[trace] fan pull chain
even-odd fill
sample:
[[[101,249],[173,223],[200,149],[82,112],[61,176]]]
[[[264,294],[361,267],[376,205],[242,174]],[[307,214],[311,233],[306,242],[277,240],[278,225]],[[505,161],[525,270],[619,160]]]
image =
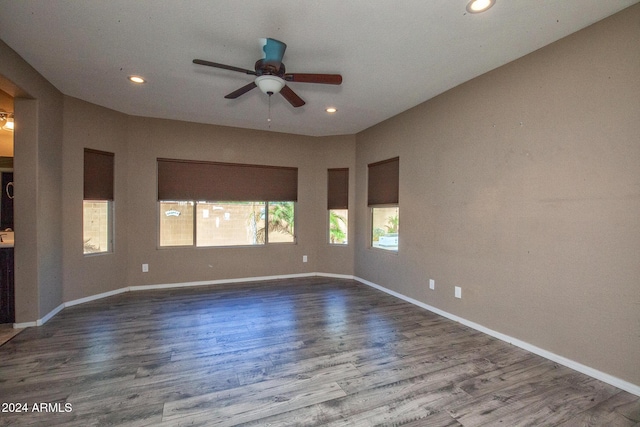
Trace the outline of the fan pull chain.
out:
[[[271,127],[271,93],[269,93],[268,102],[268,118],[267,120],[269,124],[269,130]]]

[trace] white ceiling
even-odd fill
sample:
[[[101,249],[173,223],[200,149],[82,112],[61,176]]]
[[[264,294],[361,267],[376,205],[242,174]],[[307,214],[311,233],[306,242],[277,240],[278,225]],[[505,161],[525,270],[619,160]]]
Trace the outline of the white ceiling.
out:
[[[321,1],[267,0],[181,0],[0,0],[0,38],[65,94],[132,115],[156,117],[316,136],[357,133],[477,76],[535,50],[638,2],[634,0],[497,0],[493,8],[482,14],[468,14],[465,7],[468,0],[329,0]],[[342,86],[295,83],[289,85],[307,104],[295,109],[278,94],[271,101],[272,122],[268,123],[268,96],[256,89],[232,101],[223,97],[253,80],[250,75],[192,64],[194,57],[249,69],[262,54],[258,38],[272,37],[288,44],[283,61],[288,72],[339,73],[344,77]],[[149,82],[138,87],[126,80],[129,74],[141,74]],[[339,111],[331,116],[323,110],[334,105]]]

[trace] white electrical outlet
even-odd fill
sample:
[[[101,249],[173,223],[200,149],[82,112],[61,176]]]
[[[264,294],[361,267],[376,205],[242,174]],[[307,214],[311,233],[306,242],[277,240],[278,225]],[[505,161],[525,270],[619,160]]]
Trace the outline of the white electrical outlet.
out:
[[[462,294],[461,287],[456,286],[454,289],[455,294],[455,298],[462,298]]]
[[[149,270],[149,265],[147,264],[142,264],[142,272],[148,272]]]
[[[435,280],[433,279],[429,279],[429,289],[434,290],[435,288]]]
[[[308,260],[307,255],[303,255],[303,261],[305,264]]]

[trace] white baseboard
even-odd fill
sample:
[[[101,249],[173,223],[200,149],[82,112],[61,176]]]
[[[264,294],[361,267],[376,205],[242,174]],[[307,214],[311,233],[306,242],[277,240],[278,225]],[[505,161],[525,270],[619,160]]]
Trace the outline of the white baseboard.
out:
[[[37,321],[30,321],[32,322],[27,322],[13,323],[13,328],[16,329],[21,329],[31,327],[39,326]]]
[[[122,293],[127,292],[131,289],[129,288],[121,288],[115,290],[102,293],[82,298],[74,300],[64,303],[64,307],[69,307],[80,304],[112,296]]]
[[[42,318],[35,321],[27,322],[13,323],[13,329],[21,329],[29,327],[41,326],[53,317],[65,307],[64,303],[58,306],[51,311]]]
[[[53,317],[64,308],[116,295],[122,293],[133,291],[176,288],[213,285],[234,283],[238,283],[262,281],[295,278],[320,276],[324,274],[316,273],[300,273],[296,274],[278,275],[215,280],[205,281],[188,282],[161,284],[131,286],[69,301],[61,304],[42,318],[35,321],[27,322],[13,323],[13,329],[19,329],[29,327],[41,326]],[[338,277],[348,279],[353,279],[353,276],[339,275],[330,275],[329,277]]]
[[[320,277],[335,278],[349,280],[353,280],[356,278],[352,275],[348,275],[331,273],[325,273],[317,272],[312,274],[315,276]]]
[[[40,319],[35,320],[37,321],[14,323],[13,326],[14,329],[20,329],[28,327],[41,326],[57,314],[64,308],[88,302],[129,291],[129,288],[122,288],[116,290],[94,295],[62,303]]]
[[[61,304],[41,319],[34,322],[13,323],[13,328],[23,328],[43,325],[64,308],[104,298],[126,292],[135,291],[226,284],[308,277],[322,277],[346,279],[352,279],[427,310],[506,342],[599,380],[638,396],[640,396],[640,386],[582,364],[515,338],[493,330],[471,321],[449,313],[359,277],[351,275],[315,272],[309,273],[226,279],[207,281],[132,286],[74,300]]]
[[[148,290],[187,287],[202,286],[236,283],[245,283],[250,282],[274,280],[294,278],[309,277],[317,275],[316,273],[303,273],[299,274],[293,274],[268,276],[250,277],[231,279],[224,279],[204,281],[173,283],[163,284],[132,286],[127,289],[133,291]]]
[[[66,304],[62,303],[64,304],[61,304],[46,315],[43,318],[36,321],[36,326],[40,326],[42,325],[53,317],[64,308],[65,308]]]
[[[379,290],[454,321],[516,346],[530,352],[604,382],[626,391],[640,397],[640,386],[582,364],[567,358],[518,339],[493,330],[481,325],[439,309],[364,279],[354,276],[354,280]]]

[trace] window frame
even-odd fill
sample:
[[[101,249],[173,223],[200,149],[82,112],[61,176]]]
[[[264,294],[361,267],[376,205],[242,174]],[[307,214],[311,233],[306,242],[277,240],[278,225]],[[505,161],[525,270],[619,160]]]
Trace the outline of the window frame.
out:
[[[196,215],[195,217],[196,207],[195,202],[191,200],[158,200],[156,209],[157,215],[157,234],[157,241],[156,246],[158,249],[173,248],[188,248],[195,246],[196,231],[195,226]],[[192,204],[191,225],[191,244],[185,244],[161,245],[162,237],[161,233],[162,227],[161,214],[161,207],[163,203],[183,204]]]
[[[349,181],[350,169],[346,167],[338,168],[327,168],[327,206],[326,229],[327,234],[326,241],[331,246],[347,246],[349,243]],[[334,225],[339,229],[344,232],[344,237],[343,242],[336,242],[332,241]],[[342,215],[336,214],[336,217],[341,219],[344,226],[344,231],[340,225],[332,220],[333,211],[345,211],[344,219]]]
[[[369,222],[370,224],[369,229],[370,233],[369,238],[369,247],[374,250],[383,251],[387,253],[398,254],[400,246],[399,243],[399,204],[387,204],[383,205],[373,205],[369,207]],[[386,234],[396,234],[397,244],[394,249],[388,249],[385,247],[381,247],[380,243],[379,245],[374,245],[375,234],[376,227],[375,229],[374,212],[377,209],[389,209],[394,208],[397,210],[397,223],[395,226],[396,230]],[[384,236],[378,236],[379,238]]]
[[[270,244],[274,244],[278,245],[283,244],[297,244],[297,232],[296,234],[297,226],[296,227],[297,219],[297,201],[266,201],[265,204],[265,246]],[[293,220],[292,229],[293,227],[292,242],[271,242],[269,239],[269,211],[270,213],[269,204],[272,203],[293,203]]]
[[[345,209],[328,209],[327,220],[327,240],[329,245],[339,247],[349,246],[349,209],[347,208]],[[345,228],[345,238],[343,243],[335,242],[331,242],[332,234],[332,224],[331,217],[332,211],[346,211],[346,221],[343,221]]]
[[[396,157],[368,164],[367,169],[367,205],[369,209],[369,248],[395,254],[399,253],[399,193],[400,157]],[[374,220],[375,209],[388,209],[390,208],[396,209],[396,218],[395,225],[392,221],[387,225],[388,221],[391,217],[387,218],[382,222]],[[396,241],[395,249],[388,249],[379,245],[374,245],[375,239],[395,233]],[[384,231],[382,227],[396,231],[376,236],[376,230]],[[376,224],[379,225],[376,229]]]
[[[114,253],[114,200],[88,199],[83,199],[83,256],[96,256]],[[102,203],[107,203],[107,222],[106,220],[107,228],[107,234],[106,238],[107,242],[107,249],[102,251],[98,251],[86,252],[86,245],[88,241],[85,242],[85,217],[84,212],[85,208],[84,203]]]
[[[115,196],[115,153],[85,147],[83,150],[83,211],[82,215],[83,251],[83,256],[89,256],[109,254],[114,252],[114,240],[115,218],[114,212]],[[107,249],[95,252],[86,252],[87,244],[90,240],[85,241],[85,203],[106,203],[106,229],[106,233]],[[100,236],[100,239],[105,236]]]
[[[297,205],[297,201],[228,201],[190,200],[157,200],[157,249],[169,249],[192,248],[200,249],[223,248],[246,248],[265,247],[271,245],[293,245],[297,244],[297,225],[296,227],[298,212]],[[258,203],[264,203],[265,239],[264,243],[250,244],[226,245],[198,245],[197,237],[198,207],[198,203],[217,204],[227,204],[235,202]],[[193,203],[192,221],[192,243],[188,245],[161,245],[161,203],[173,203]],[[269,207],[270,203],[293,203],[293,233],[291,242],[275,242],[269,240]]]

